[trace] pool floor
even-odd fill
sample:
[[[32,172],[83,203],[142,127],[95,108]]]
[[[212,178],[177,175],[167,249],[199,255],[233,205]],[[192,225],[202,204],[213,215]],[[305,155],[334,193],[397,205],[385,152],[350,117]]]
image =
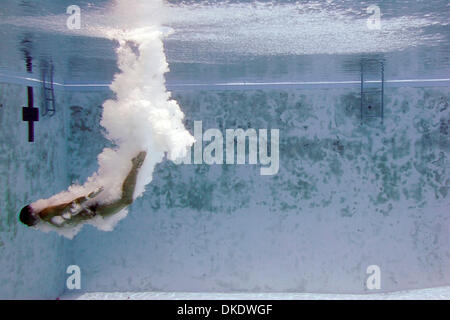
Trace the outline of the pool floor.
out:
[[[327,294],[305,293],[204,293],[182,292],[93,292],[77,294],[65,294],[59,299],[64,300],[450,300],[450,286],[433,288],[412,290],[384,293],[362,294]]]

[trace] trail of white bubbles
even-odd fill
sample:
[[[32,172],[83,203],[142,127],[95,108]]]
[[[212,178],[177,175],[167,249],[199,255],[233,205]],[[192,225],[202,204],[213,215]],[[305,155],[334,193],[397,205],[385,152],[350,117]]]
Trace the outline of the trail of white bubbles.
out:
[[[105,187],[104,191],[97,196],[98,201],[106,203],[113,201],[121,196],[123,182],[131,168],[131,159],[142,150],[147,151],[147,156],[138,177],[134,198],[139,197],[145,190],[145,186],[152,181],[152,174],[156,165],[164,159],[165,155],[171,160],[185,156],[187,149],[193,144],[194,139],[184,126],[182,122],[184,115],[176,101],[171,99],[170,93],[166,91],[164,74],[169,70],[164,52],[162,38],[166,35],[159,22],[151,21],[147,23],[144,16],[136,21],[136,15],[130,15],[122,19],[133,19],[137,22],[123,30],[114,29],[107,35],[118,42],[117,54],[119,67],[121,72],[116,75],[111,87],[116,96],[114,100],[108,100],[104,103],[101,124],[106,130],[106,137],[117,146],[113,148],[105,148],[98,158],[99,170],[88,178],[84,185],[72,185],[67,190],[48,199],[40,200],[32,204],[33,209],[38,210],[48,206],[70,201],[77,197],[86,195],[100,187]],[[108,231],[112,230],[118,221],[127,216],[127,210],[123,211],[107,219],[98,216],[88,222],[101,230]],[[142,13],[150,7],[142,1],[119,0],[115,9],[121,14],[124,4]],[[53,230],[69,238],[73,238],[83,226],[69,229],[55,228],[46,224],[40,224],[38,228],[44,231]],[[151,1],[151,8],[162,4],[160,0]]]

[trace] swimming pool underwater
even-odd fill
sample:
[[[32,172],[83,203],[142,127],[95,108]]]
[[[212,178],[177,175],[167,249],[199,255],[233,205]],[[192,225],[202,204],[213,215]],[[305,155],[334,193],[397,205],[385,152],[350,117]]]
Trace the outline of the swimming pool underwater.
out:
[[[171,71],[166,74],[166,86],[184,113],[184,126],[199,142],[192,149],[192,164],[176,164],[167,159],[156,165],[145,191],[130,207],[128,215],[107,233],[87,225],[72,239],[27,228],[17,221],[17,214],[25,204],[60,193],[74,183],[84,183],[98,168],[97,157],[110,143],[101,124],[104,101],[118,98],[118,93],[108,88],[118,70],[116,42],[100,34],[129,22],[126,16],[112,17],[103,13],[111,8],[111,1],[80,2],[85,29],[68,30],[66,25],[68,1],[22,1],[9,3],[0,14],[0,89],[0,268],[0,298],[12,299],[69,297],[94,298],[224,298],[214,293],[250,295],[244,298],[331,299],[342,297],[327,294],[374,294],[347,298],[448,298],[450,281],[449,160],[450,65],[448,19],[449,4],[444,1],[380,1],[382,30],[368,30],[366,6],[354,1],[280,2],[214,2],[197,4],[172,0],[161,7],[163,24],[175,30],[164,39],[164,51]],[[278,129],[279,141],[269,147],[272,163],[278,155],[278,171],[262,176],[261,147],[255,164],[249,164],[252,152],[247,150],[244,164],[227,164],[227,131],[238,130],[268,130],[270,140]],[[22,121],[22,107],[27,105],[27,86],[34,87],[34,105],[40,108],[40,119],[34,125],[35,142],[28,142],[28,124]],[[45,101],[41,78],[52,63],[54,70],[55,113],[44,111],[54,105]],[[68,265],[78,265],[81,271],[81,290],[69,290],[66,286]],[[223,161],[209,165],[219,150],[208,154],[209,134],[222,137]],[[367,281],[373,274],[369,266],[377,266],[381,275],[381,287],[371,289]],[[379,96],[381,64],[384,68],[383,113]],[[365,99],[361,105],[361,66],[365,80]],[[33,71],[27,72],[24,56],[32,57]],[[413,289],[427,289],[404,294],[386,293]],[[141,74],[155,72],[150,62]],[[195,122],[201,122],[202,128],[195,130]],[[129,78],[130,88],[138,83]]]

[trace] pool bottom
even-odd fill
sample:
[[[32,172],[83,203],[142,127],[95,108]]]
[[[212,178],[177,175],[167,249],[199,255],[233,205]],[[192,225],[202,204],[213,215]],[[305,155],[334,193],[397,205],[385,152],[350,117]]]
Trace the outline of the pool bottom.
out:
[[[224,293],[162,292],[93,292],[73,294],[73,293],[63,295],[60,299],[63,300],[450,300],[450,286],[425,289],[420,289],[394,292],[384,293],[360,294],[327,294],[305,293]]]

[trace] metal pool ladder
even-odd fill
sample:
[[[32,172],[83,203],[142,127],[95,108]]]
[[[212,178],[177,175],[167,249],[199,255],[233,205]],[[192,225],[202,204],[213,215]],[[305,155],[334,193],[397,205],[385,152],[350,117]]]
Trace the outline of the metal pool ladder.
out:
[[[361,62],[361,94],[360,115],[361,125],[367,120],[379,118],[383,125],[384,111],[384,65],[383,61],[372,61],[370,62]],[[370,76],[379,76],[381,80],[366,80]]]
[[[56,113],[55,102],[54,86],[53,77],[53,65],[50,61],[50,63],[45,63],[43,68],[41,72],[42,78],[42,85],[44,101],[44,105],[42,109],[42,115],[45,116],[47,115],[51,117]]]

